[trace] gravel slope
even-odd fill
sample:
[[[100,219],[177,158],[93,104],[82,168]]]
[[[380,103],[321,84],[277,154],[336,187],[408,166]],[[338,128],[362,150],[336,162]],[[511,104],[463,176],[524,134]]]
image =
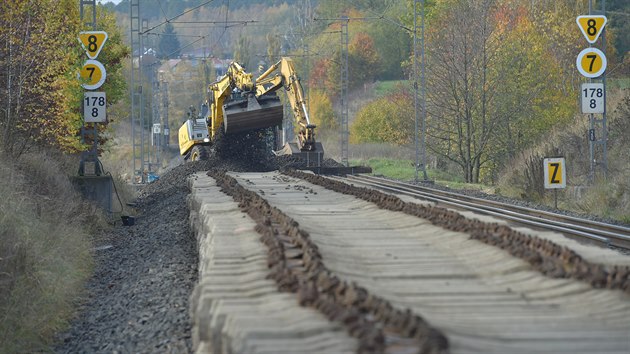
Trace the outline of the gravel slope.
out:
[[[95,273],[87,285],[88,296],[70,330],[58,336],[59,342],[54,350],[58,353],[186,353],[191,351],[192,343],[190,338],[191,326],[188,312],[190,295],[197,280],[198,257],[194,238],[190,232],[188,222],[189,211],[185,201],[189,192],[186,186],[187,177],[194,172],[215,169],[239,172],[250,171],[269,171],[296,164],[298,160],[289,156],[263,158],[264,161],[242,159],[243,154],[236,153],[239,159],[220,159],[212,155],[208,161],[184,163],[171,169],[161,176],[159,180],[146,186],[140,191],[137,203],[138,216],[134,227],[116,226],[100,238],[94,252],[96,264]],[[327,159],[326,166],[337,165],[334,161]]]
[[[102,248],[110,245],[113,247],[95,251],[96,267],[94,276],[87,285],[89,298],[71,329],[60,337],[61,342],[55,351],[59,353],[95,353],[100,352],[149,353],[162,352],[185,353],[191,350],[189,310],[189,296],[197,278],[197,255],[194,243],[188,229],[188,211],[185,200],[187,192],[183,182],[159,192],[159,198],[154,194],[139,200],[139,216],[134,227],[117,226],[103,238]]]

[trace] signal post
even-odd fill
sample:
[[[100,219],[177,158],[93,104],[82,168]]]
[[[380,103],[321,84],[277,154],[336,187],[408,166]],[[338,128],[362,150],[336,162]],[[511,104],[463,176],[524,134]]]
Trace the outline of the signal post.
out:
[[[98,158],[98,124],[103,124],[107,122],[106,102],[106,93],[102,91],[95,91],[103,85],[107,76],[106,70],[103,64],[96,60],[108,38],[107,32],[101,31],[96,31],[96,0],[79,0],[81,19],[83,24],[85,8],[91,6],[92,20],[88,25],[92,27],[92,31],[79,32],[78,40],[88,58],[84,63],[77,75],[82,87],[86,90],[82,102],[82,108],[84,121],[81,130],[81,141],[85,144],[86,138],[91,137],[92,141],[89,150],[81,153],[81,157],[78,174],[80,176],[74,178],[74,182],[79,188],[85,198],[94,201],[110,214],[112,213],[112,191],[113,181],[111,175],[103,175],[102,166]]]
[[[606,179],[607,167],[606,85],[606,78],[605,73],[607,66],[607,59],[605,53],[605,26],[608,20],[603,14],[593,14],[592,5],[592,0],[589,0],[589,15],[577,16],[576,22],[580,30],[589,44],[595,44],[601,36],[602,40],[601,49],[590,46],[579,53],[576,59],[576,66],[579,72],[588,79],[588,83],[582,83],[580,90],[580,103],[581,113],[589,115],[589,128],[588,132],[590,165],[589,180],[593,184],[598,170]],[[602,13],[605,11],[605,0],[602,4]]]

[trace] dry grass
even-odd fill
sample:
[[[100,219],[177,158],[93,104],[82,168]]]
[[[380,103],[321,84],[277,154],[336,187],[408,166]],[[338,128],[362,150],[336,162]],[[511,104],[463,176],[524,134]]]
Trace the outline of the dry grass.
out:
[[[92,267],[90,227],[95,226],[94,220],[103,220],[94,206],[81,201],[67,177],[67,170],[73,168],[71,161],[57,156],[40,154],[24,156],[19,163],[0,157],[0,235],[0,352],[26,352],[47,351],[54,334],[65,327]]]
[[[531,193],[531,188],[526,188],[533,183],[528,180],[526,172],[529,168],[527,161],[533,157],[542,161],[542,157],[556,155],[565,156],[567,165],[567,190],[559,193],[561,208],[630,222],[630,164],[627,153],[630,148],[630,123],[630,109],[629,90],[612,90],[608,94],[608,134],[608,177],[605,181],[598,172],[595,183],[589,185],[589,143],[585,134],[589,128],[587,115],[577,115],[573,124],[569,127],[562,127],[553,132],[541,143],[525,152],[507,166],[501,175],[499,183],[502,194],[542,202],[548,205],[553,205],[552,193]]]

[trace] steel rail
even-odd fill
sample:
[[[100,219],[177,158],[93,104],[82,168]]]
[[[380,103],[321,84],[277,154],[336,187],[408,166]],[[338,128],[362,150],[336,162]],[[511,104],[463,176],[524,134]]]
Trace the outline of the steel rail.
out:
[[[630,228],[616,225],[559,214],[491,200],[484,199],[417,185],[377,177],[362,175],[355,175],[342,178],[347,181],[351,181],[382,190],[401,194],[423,199],[457,208],[478,212],[483,214],[495,216],[508,220],[524,224],[592,240],[607,246],[613,246],[630,250]]]

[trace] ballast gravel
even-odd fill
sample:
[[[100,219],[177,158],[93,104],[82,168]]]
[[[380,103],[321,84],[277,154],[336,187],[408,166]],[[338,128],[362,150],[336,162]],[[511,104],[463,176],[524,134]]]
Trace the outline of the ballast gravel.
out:
[[[186,181],[189,175],[195,172],[215,169],[239,172],[256,171],[269,171],[298,164],[298,160],[289,156],[270,157],[255,161],[243,159],[218,159],[213,153],[208,161],[188,162],[175,167],[162,175],[159,180],[145,186],[139,193],[136,205],[138,215],[133,226],[118,225],[101,236],[94,249],[95,268],[93,276],[87,284],[87,296],[69,330],[58,335],[58,344],[53,350],[58,353],[189,353],[192,349],[189,309],[189,298],[197,279],[198,257],[194,238],[189,231]],[[337,165],[333,160],[326,160],[326,166]]]
[[[194,242],[188,230],[188,210],[185,200],[187,192],[183,182],[160,192],[160,198],[141,198],[138,202],[138,216],[133,226],[117,226],[105,235],[95,251],[95,272],[87,287],[89,297],[80,310],[80,314],[69,331],[61,335],[57,353],[186,353],[191,351],[190,326],[188,311],[189,296],[197,279],[197,256]]]

